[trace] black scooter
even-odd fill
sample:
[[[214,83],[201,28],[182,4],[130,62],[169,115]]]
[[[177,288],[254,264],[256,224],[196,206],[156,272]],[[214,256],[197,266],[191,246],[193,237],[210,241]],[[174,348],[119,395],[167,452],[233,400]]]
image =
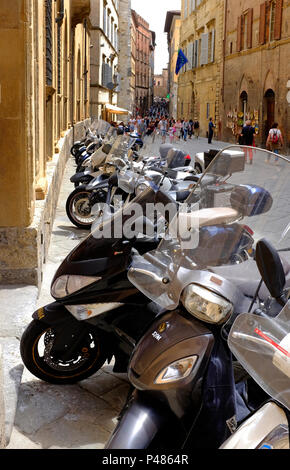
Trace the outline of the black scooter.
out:
[[[73,384],[90,376],[100,369],[107,359],[109,363],[115,355],[114,372],[126,372],[130,355],[137,341],[147,329],[161,309],[152,303],[131,284],[127,277],[127,270],[131,263],[132,254],[136,248],[141,254],[151,250],[158,246],[159,240],[155,238],[135,238],[129,240],[125,238],[103,238],[92,233],[69,254],[57,271],[51,284],[51,292],[56,302],[39,309],[33,315],[33,319],[22,335],[20,346],[22,360],[30,372],[42,380],[57,384]],[[133,201],[145,207],[146,203],[176,203],[160,191],[156,193],[149,188]],[[116,214],[108,223],[122,226],[132,215]],[[144,224],[154,231],[154,225],[144,218]],[[126,214],[131,213],[128,206]]]

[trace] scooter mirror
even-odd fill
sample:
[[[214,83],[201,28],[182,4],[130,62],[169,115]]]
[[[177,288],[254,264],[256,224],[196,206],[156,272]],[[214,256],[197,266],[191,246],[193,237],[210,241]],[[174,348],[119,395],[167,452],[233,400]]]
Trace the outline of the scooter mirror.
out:
[[[262,278],[272,297],[278,300],[281,298],[286,281],[283,266],[281,260],[277,251],[267,240],[263,239],[257,243],[256,250],[256,262]]]

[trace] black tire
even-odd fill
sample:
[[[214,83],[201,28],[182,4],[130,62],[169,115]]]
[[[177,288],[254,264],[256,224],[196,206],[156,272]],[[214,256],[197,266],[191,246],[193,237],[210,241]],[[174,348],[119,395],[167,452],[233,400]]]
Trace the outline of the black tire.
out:
[[[55,359],[50,355],[48,349],[46,352],[46,361],[40,354],[38,348],[43,337],[45,348],[49,348],[56,334],[53,328],[37,320],[33,320],[27,327],[22,336],[20,344],[20,351],[23,362],[26,367],[33,375],[46,382],[56,384],[73,384],[83,380],[91,376],[101,368],[107,359],[106,346],[100,335],[93,328],[89,330],[87,334],[79,348],[79,350],[71,360],[64,363]]]
[[[70,151],[73,156],[76,157],[76,155],[80,147],[84,145],[83,143],[77,143],[72,146]]]
[[[88,230],[91,228],[93,222],[91,214],[91,208],[89,203],[89,199],[91,195],[91,192],[86,190],[83,188],[76,188],[69,196],[66,203],[66,212],[69,219],[76,227]],[[77,203],[80,207],[75,207]],[[81,214],[80,210],[83,210],[83,214]]]

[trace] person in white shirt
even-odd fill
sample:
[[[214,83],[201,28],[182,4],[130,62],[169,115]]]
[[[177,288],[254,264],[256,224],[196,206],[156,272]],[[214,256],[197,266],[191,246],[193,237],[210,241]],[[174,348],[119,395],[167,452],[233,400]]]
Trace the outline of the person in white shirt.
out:
[[[271,151],[277,154],[278,155],[281,148],[284,144],[282,133],[278,127],[278,123],[275,122],[269,132],[266,144],[266,148]],[[268,164],[270,160],[270,155],[268,155],[266,161]],[[274,162],[278,162],[278,157],[276,157]]]

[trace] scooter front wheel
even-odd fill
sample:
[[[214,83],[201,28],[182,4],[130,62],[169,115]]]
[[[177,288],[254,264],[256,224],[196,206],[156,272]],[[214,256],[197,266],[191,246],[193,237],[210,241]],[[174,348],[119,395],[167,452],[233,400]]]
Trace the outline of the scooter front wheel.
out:
[[[69,196],[66,203],[66,211],[67,215],[70,220],[76,227],[89,230],[94,222],[95,218],[92,214],[92,208],[90,204],[90,200],[91,192],[84,189],[76,188]]]
[[[97,332],[93,328],[88,330],[86,335],[78,346],[71,355],[64,360],[53,356],[51,351],[54,341],[59,341],[56,330],[52,327],[37,320],[33,320],[27,327],[22,336],[20,344],[20,351],[23,362],[27,369],[35,376],[44,381],[55,384],[73,384],[83,380],[89,377],[98,371],[103,365],[107,359],[107,355],[105,343]]]

